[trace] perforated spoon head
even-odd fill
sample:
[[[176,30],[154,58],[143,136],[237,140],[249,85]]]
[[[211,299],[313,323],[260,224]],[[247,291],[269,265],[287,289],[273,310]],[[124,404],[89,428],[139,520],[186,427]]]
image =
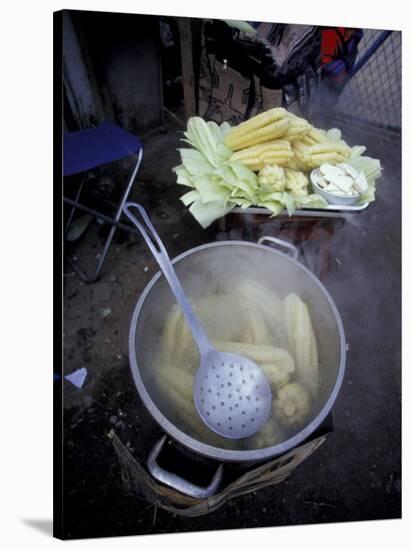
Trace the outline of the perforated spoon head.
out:
[[[224,437],[232,439],[246,438],[259,431],[270,415],[272,400],[272,394],[269,382],[261,368],[252,361],[240,355],[212,350],[201,358],[201,364],[195,375],[194,386],[194,400],[198,413],[211,430]]]

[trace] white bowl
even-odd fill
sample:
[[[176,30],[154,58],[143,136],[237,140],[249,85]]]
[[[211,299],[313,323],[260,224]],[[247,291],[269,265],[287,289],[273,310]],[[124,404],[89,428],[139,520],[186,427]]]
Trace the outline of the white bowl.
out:
[[[361,196],[358,192],[356,195],[343,196],[341,195],[336,195],[327,191],[323,189],[314,181],[313,174],[315,173],[319,173],[319,167],[311,171],[310,180],[312,184],[314,192],[319,195],[323,197],[329,204],[348,205],[352,205],[356,204],[359,200]]]

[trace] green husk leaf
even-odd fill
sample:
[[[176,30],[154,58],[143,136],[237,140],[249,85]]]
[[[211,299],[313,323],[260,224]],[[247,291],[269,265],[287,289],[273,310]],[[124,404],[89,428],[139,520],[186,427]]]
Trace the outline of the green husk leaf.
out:
[[[233,209],[237,205],[233,202],[228,202],[225,204],[220,201],[213,202],[206,204],[199,200],[197,200],[190,206],[189,210],[203,228],[207,228],[212,222],[220,218],[225,215]]]
[[[366,151],[366,147],[364,146],[357,145],[352,147],[351,148],[351,153],[349,163],[351,163],[353,159],[354,160],[361,157],[362,154]]]
[[[369,157],[360,156],[357,158],[352,158],[347,162],[358,171],[360,171],[364,173],[368,183],[368,190],[362,195],[357,204],[359,205],[375,201],[376,184],[376,180],[380,178],[382,173],[382,169],[380,160]]]
[[[243,209],[245,209],[253,205],[254,204],[253,201],[239,197],[236,197],[236,201],[237,205],[241,207]]]
[[[183,203],[185,206],[189,206],[191,204],[195,201],[200,199],[200,194],[195,190],[188,192],[182,196],[181,195],[180,199]]]
[[[362,171],[365,175],[368,183],[373,183],[381,176],[382,170],[381,164],[378,159],[374,159],[370,157],[364,157],[362,156],[356,159],[351,159],[348,163],[352,166],[358,171]]]
[[[308,207],[317,208],[324,208],[328,206],[327,202],[324,198],[319,195],[315,194],[310,194],[308,195],[304,195],[295,197],[295,203],[298,208],[303,207],[310,208]]]
[[[237,178],[243,181],[248,183],[253,189],[258,189],[258,178],[256,174],[251,170],[247,167],[238,162],[234,161],[229,161],[225,163],[225,166],[230,167]]]
[[[177,178],[176,182],[181,185],[184,185],[190,187],[194,187],[194,185],[191,179],[191,175],[190,174],[184,166],[185,165],[180,165],[172,169],[177,174]]]
[[[207,174],[213,171],[213,167],[200,152],[193,149],[180,149],[179,151],[181,156],[183,167],[188,171],[190,175],[194,176]]]
[[[226,121],[222,123],[219,128],[222,136],[222,139],[225,139],[224,138],[228,132],[232,129],[231,125],[227,122]]]
[[[277,201],[272,201],[269,200],[265,201],[261,201],[256,205],[261,207],[266,208],[272,212],[271,217],[273,217],[279,214],[284,210],[284,206],[281,202]]]
[[[230,191],[229,191],[220,185],[219,180],[214,180],[207,176],[199,176],[193,179],[196,189],[200,196],[201,201],[205,204],[218,201],[226,202],[230,195]]]
[[[295,210],[295,199],[290,193],[286,192],[271,192],[269,193],[265,193],[260,195],[260,200],[264,202],[271,202],[275,201],[275,202],[283,205],[283,208],[286,208],[290,217]]]
[[[337,142],[341,140],[342,134],[341,130],[340,130],[337,128],[333,128],[327,131],[326,130],[326,135],[331,141],[335,141]]]
[[[231,168],[225,165],[219,167],[214,170],[214,173],[220,177],[228,186],[233,187],[237,185],[238,180],[236,176]]]

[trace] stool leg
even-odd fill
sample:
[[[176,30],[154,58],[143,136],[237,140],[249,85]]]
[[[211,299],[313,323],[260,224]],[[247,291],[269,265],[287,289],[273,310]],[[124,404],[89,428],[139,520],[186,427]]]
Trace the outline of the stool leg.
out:
[[[143,157],[143,151],[144,150],[140,149],[138,155],[137,161],[132,173],[130,177],[115,217],[114,222],[111,228],[107,239],[105,243],[104,248],[97,267],[94,279],[91,282],[95,281],[99,276],[100,272],[102,268],[115,233],[119,221],[123,211],[123,207],[129,195],[131,190],[138,171]]]
[[[82,180],[76,195],[75,200],[74,202],[77,203],[79,199],[83,186],[87,179],[89,172],[88,170],[83,176]],[[72,221],[76,208],[76,206],[73,206],[70,213],[65,229],[65,235],[67,236],[69,230],[71,225]]]

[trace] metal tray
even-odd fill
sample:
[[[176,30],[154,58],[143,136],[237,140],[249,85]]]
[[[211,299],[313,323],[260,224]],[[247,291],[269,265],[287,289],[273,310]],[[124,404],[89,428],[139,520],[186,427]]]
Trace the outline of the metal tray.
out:
[[[352,205],[348,206],[344,205],[329,205],[323,208],[302,208],[295,210],[291,217],[306,217],[329,218],[336,218],[343,217],[345,214],[358,213],[362,212],[367,209],[370,203],[366,203],[362,205]],[[240,207],[236,207],[229,213],[244,214],[265,214],[269,215],[272,213],[268,209],[260,207],[250,207],[243,209]],[[290,217],[285,209],[284,211],[275,217]]]

